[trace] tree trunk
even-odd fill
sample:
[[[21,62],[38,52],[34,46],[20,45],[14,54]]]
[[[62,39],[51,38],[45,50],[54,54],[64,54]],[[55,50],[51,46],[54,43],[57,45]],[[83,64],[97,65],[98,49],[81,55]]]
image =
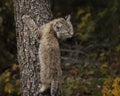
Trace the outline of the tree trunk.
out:
[[[21,80],[21,84],[22,96],[50,96],[50,94],[49,92],[44,94],[39,94],[38,91],[40,88],[40,62],[38,60],[38,44],[34,38],[28,33],[30,33],[28,28],[27,27],[22,21],[22,19],[21,19],[23,15],[30,15],[32,19],[34,19],[35,22],[39,27],[45,23],[46,23],[51,20],[52,16],[52,14],[50,8],[50,4],[49,0],[13,0],[14,4],[14,10],[16,26],[17,41],[18,59],[20,70]]]

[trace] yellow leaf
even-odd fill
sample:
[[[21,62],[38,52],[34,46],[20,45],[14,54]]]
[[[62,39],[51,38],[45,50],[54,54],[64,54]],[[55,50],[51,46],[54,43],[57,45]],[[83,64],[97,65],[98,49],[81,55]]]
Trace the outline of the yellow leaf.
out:
[[[107,68],[108,67],[108,63],[106,62],[102,64],[100,68],[101,69]]]
[[[79,16],[84,13],[86,12],[82,9],[80,9],[77,14],[79,15],[77,16]]]
[[[20,79],[17,79],[16,82],[17,85],[20,85]]]
[[[15,90],[13,90],[13,85],[9,83],[7,83],[4,88],[4,91],[10,94],[11,93]]]
[[[4,73],[5,77],[10,77],[11,73],[12,72],[9,72],[8,70]]]
[[[18,67],[18,65],[17,64],[13,64],[12,69],[15,71]]]

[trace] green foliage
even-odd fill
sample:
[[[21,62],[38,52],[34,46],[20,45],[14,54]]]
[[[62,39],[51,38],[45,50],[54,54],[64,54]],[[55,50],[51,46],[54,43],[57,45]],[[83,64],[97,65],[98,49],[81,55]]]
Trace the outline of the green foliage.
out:
[[[12,96],[10,95],[15,96],[20,96],[20,80],[17,75],[16,72],[19,72],[17,71],[18,69],[18,65],[14,64],[13,65],[11,69],[13,69],[11,71],[7,69],[6,71],[5,69],[5,73],[4,71],[0,76],[0,94],[3,96]]]
[[[69,70],[65,70],[64,73],[64,78],[63,78],[64,80],[62,88],[62,96],[80,96],[89,95],[93,96],[97,94],[97,96],[101,96],[102,95],[101,92],[101,84],[103,83],[103,79],[99,78],[95,78],[93,75],[96,73],[90,71],[92,71],[92,68],[89,68],[89,66],[79,66],[78,68],[77,64],[75,68],[75,66],[70,68]],[[80,75],[82,74],[80,70],[85,70],[82,76]],[[69,77],[68,75],[69,73]],[[95,90],[97,91],[94,91]]]

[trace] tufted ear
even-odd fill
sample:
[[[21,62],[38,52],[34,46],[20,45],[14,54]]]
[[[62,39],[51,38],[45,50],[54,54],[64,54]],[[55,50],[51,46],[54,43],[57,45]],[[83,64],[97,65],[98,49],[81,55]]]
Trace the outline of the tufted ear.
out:
[[[70,20],[71,19],[71,15],[68,15],[66,19],[67,22],[70,27],[70,32],[72,37],[74,33],[73,31],[73,27],[72,24]]]
[[[54,31],[56,31],[56,32],[61,30],[61,29],[63,25],[61,22],[56,22],[53,26]]]
[[[67,15],[65,18],[67,22],[70,22],[71,16],[72,15]]]

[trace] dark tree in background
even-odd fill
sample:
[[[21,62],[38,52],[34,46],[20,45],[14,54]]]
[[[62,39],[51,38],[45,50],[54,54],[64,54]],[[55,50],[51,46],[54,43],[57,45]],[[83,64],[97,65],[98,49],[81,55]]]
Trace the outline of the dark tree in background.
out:
[[[38,89],[39,91],[40,85],[40,76],[39,78],[40,72],[40,64],[37,58],[38,56],[38,44],[35,39],[31,36],[30,37],[29,31],[27,27],[22,21],[22,19],[21,19],[23,15],[29,15],[33,18],[35,22],[39,27],[44,24],[51,20],[52,16],[52,14],[50,8],[50,4],[49,0],[13,0],[14,4],[14,10],[16,26],[17,38],[17,49],[18,59],[20,70],[21,80],[22,96],[38,96]],[[39,95],[40,96],[50,96],[49,93],[47,93],[43,95]]]

